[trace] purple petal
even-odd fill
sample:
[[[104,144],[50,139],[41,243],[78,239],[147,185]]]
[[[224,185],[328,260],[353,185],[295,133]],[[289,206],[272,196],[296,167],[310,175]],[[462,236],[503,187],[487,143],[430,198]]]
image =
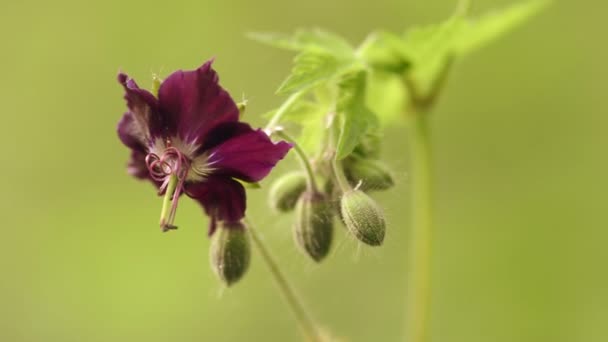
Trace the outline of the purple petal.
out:
[[[132,124],[136,127],[135,131],[140,135],[145,144],[149,144],[153,138],[161,135],[163,131],[163,120],[158,110],[158,103],[155,97],[151,93],[144,89],[140,89],[134,80],[129,78],[126,74],[120,73],[117,80],[122,84],[125,91],[124,97],[127,103],[128,108],[132,114]]]
[[[255,131],[249,127],[248,131],[236,135],[208,151],[209,157],[208,162],[208,166],[214,169],[217,174],[224,174],[241,179],[247,182],[256,182],[261,180],[269,173],[279,160],[283,159],[293,145],[283,141],[274,144],[270,139],[266,133],[259,129]]]
[[[234,222],[240,221],[245,216],[246,202],[246,196],[244,187],[236,181],[228,177],[216,176],[212,176],[203,182],[186,184],[186,194],[199,202],[204,207],[205,211],[210,218],[209,236],[215,231],[217,221]]]
[[[199,153],[202,153],[211,149],[223,143],[228,140],[240,135],[252,132],[252,127],[248,124],[243,122],[228,122],[216,126],[213,130],[209,131],[205,138],[204,144],[198,149]]]
[[[177,71],[170,75],[162,84],[159,90],[159,103],[162,114],[165,118],[170,134],[177,135],[185,142],[195,144],[203,144],[206,134],[217,126],[223,123],[238,121],[239,113],[237,106],[226,91],[218,85],[218,74],[211,68],[212,61],[209,61],[195,71]]]
[[[121,119],[118,124],[117,129],[118,135],[123,144],[132,149],[141,152],[145,152],[145,144],[143,132],[141,132],[138,126],[134,120],[133,113],[131,112],[126,112]]]
[[[139,179],[151,179],[145,161],[146,154],[142,152],[136,150],[132,150],[130,158],[127,165],[127,170],[129,174]]]

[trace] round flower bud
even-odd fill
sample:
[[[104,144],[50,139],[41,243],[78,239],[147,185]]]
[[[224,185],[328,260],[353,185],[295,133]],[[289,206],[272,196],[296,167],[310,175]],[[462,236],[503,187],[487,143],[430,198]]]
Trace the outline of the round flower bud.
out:
[[[238,281],[244,275],[248,268],[250,260],[250,244],[248,235],[243,224],[239,222],[234,223],[223,223],[213,237],[211,242],[210,253],[211,267],[223,283],[229,286]]]
[[[365,243],[372,246],[378,246],[382,244],[385,236],[385,221],[381,210],[373,199],[362,191],[358,190],[350,190],[344,194],[341,200],[341,211],[342,217],[347,228],[356,238]]]
[[[269,195],[270,206],[274,209],[280,212],[288,212],[293,210],[300,196],[306,188],[306,175],[302,172],[297,171],[288,173],[279,178],[272,184]]]
[[[349,182],[354,186],[358,185],[360,182],[360,189],[364,191],[377,190],[386,190],[394,186],[394,181],[388,168],[382,163],[378,161],[358,158],[349,158],[344,164],[344,172]]]
[[[294,238],[298,246],[316,262],[321,261],[328,253],[330,249],[333,236],[333,232],[332,207],[326,196],[320,193],[306,191],[300,197],[296,206],[296,220],[294,226]]]

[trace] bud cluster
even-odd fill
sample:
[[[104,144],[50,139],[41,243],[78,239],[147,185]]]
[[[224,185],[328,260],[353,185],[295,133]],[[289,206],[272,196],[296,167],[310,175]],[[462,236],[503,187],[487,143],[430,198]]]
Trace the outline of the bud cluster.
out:
[[[348,157],[340,161],[335,161],[328,159],[319,159],[315,164],[314,174],[309,172],[293,171],[282,176],[273,183],[270,190],[270,206],[276,211],[283,213],[295,211],[293,230],[294,239],[299,249],[318,263],[329,254],[333,237],[333,217],[338,216],[352,235],[365,244],[376,247],[383,243],[386,225],[381,208],[367,193],[371,191],[387,190],[395,185],[389,169],[379,160],[380,139],[375,135],[367,135]],[[322,189],[316,189],[316,179],[324,179]]]

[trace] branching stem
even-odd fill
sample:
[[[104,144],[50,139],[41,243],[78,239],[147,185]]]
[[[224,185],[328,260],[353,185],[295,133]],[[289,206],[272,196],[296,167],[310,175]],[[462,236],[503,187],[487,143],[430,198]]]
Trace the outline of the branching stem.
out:
[[[312,190],[315,193],[319,193],[318,188],[313,170],[309,160],[305,152],[289,134],[282,130],[275,130],[274,134],[283,139],[293,144],[294,149],[302,167],[305,171],[307,175],[307,181],[308,189]]]
[[[288,111],[294,103],[296,103],[304,94],[303,90],[290,95],[284,103],[282,104],[269,121],[264,130],[268,135],[271,135],[281,119]]]

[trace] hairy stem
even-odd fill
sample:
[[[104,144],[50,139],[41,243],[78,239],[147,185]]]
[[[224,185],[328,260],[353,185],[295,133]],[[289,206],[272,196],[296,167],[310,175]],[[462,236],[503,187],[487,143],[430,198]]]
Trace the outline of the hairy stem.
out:
[[[298,157],[299,157],[300,163],[306,172],[307,174],[307,181],[308,189],[312,190],[315,193],[319,193],[318,188],[313,170],[311,165],[306,154],[299,145],[292,137],[282,130],[276,130],[274,134],[287,141],[293,144],[294,149]]]
[[[278,287],[292,311],[308,341],[315,342],[322,342],[323,338],[311,315],[305,308],[301,300],[280,269],[274,258],[269,252],[260,236],[250,222],[247,222],[249,231],[255,246],[271,273]]]
[[[429,338],[429,325],[431,294],[431,276],[432,240],[433,231],[432,226],[432,213],[433,209],[432,196],[432,160],[428,122],[429,116],[425,113],[417,112],[412,114],[410,125],[409,144],[411,149],[413,186],[413,224],[410,237],[410,262],[408,276],[406,317],[406,342],[426,342]]]
[[[336,155],[336,151],[339,133],[339,128],[335,117],[329,129],[329,144],[332,150],[331,163],[331,169],[334,177],[340,189],[343,193],[349,192],[352,188],[347,180],[342,167],[341,163],[337,160]]]
[[[282,104],[269,121],[264,130],[269,136],[273,131],[286,112],[290,109],[292,105],[300,99],[300,97],[304,95],[304,92],[300,91],[292,94],[288,97],[286,101]]]

